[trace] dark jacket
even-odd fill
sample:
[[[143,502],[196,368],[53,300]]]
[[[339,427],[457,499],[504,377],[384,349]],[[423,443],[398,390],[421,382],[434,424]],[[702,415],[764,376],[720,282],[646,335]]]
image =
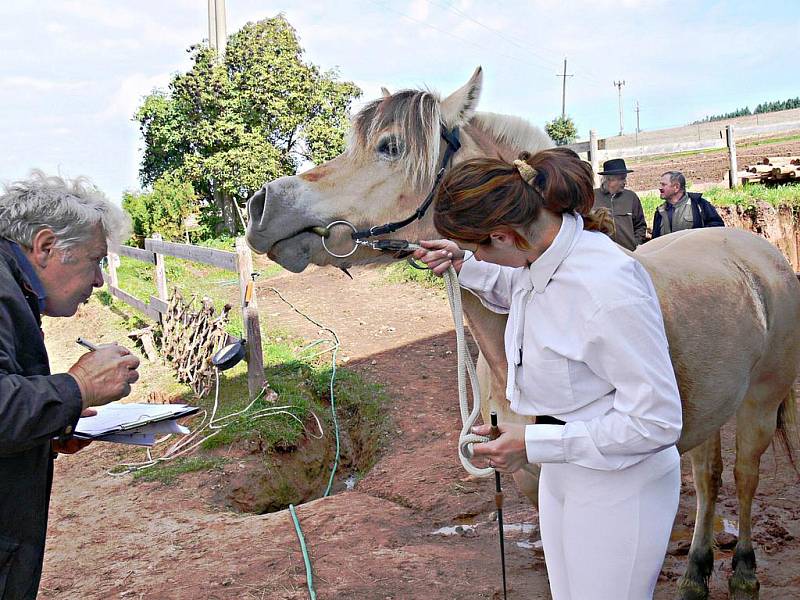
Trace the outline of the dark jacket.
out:
[[[691,205],[693,218],[692,229],[708,227],[725,227],[724,222],[711,203],[704,199],[700,193],[688,192]],[[655,212],[652,231],[652,238],[658,238],[661,234],[661,229],[662,219],[661,212],[657,209]]]
[[[646,234],[646,222],[640,199],[634,192],[626,189],[619,193],[612,195],[598,187],[594,192],[594,208],[602,207],[609,209],[613,217],[616,231],[612,239],[620,245],[630,250],[634,250],[638,245],[644,243]]]
[[[29,281],[22,271],[8,241],[0,238],[0,597],[4,600],[26,600],[36,597],[42,568],[53,467],[50,439],[71,433],[79,417],[82,405],[80,391],[75,380],[68,374],[50,375],[48,358],[44,344],[37,298]]]

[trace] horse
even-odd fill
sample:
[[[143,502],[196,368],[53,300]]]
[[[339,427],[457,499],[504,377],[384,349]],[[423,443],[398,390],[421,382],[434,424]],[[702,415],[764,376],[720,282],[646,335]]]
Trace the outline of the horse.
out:
[[[658,293],[683,408],[683,430],[677,448],[690,456],[697,495],[696,521],[685,573],[678,581],[677,596],[683,600],[708,598],[708,580],[713,568],[713,522],[722,469],[720,427],[736,415],[735,475],[739,507],[739,530],[729,587],[731,598],[757,599],[759,586],[751,537],[751,504],[758,484],[760,458],[778,431],[787,441],[796,411],[792,389],[800,362],[800,284],[783,255],[763,238],[743,230],[715,228],[685,231],[658,238],[628,253],[648,270]],[[519,117],[476,111],[483,82],[480,66],[463,86],[444,99],[430,90],[405,90],[392,94],[384,89],[382,97],[365,105],[353,118],[349,145],[341,155],[304,173],[268,182],[249,199],[246,239],[255,252],[264,253],[290,271],[301,272],[310,263],[340,267],[396,260],[365,245],[352,246],[351,232],[405,216],[421,204],[443,166],[448,131],[459,128],[460,148],[452,157],[453,163],[476,157],[496,156],[510,162],[522,149],[531,152],[554,145],[548,136]],[[502,338],[507,317],[490,312],[471,294],[464,295],[464,314],[479,348],[478,369],[486,422],[489,409],[498,411],[501,421],[529,422],[511,411],[505,397],[506,362]],[[403,236],[410,240],[437,238],[429,213],[405,226]],[[538,469],[532,465],[514,474],[517,486],[536,504]],[[346,249],[333,256],[326,248]],[[320,230],[329,234],[327,241],[319,236]]]

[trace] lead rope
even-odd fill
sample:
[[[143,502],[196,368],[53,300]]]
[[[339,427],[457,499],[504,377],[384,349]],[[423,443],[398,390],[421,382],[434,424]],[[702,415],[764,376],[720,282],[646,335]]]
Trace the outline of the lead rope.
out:
[[[474,466],[471,461],[472,455],[471,444],[488,442],[490,438],[471,433],[471,429],[480,414],[481,406],[481,395],[475,367],[468,349],[464,332],[463,312],[460,286],[458,282],[458,275],[452,266],[443,274],[455,326],[457,350],[457,370],[460,414],[463,426],[459,436],[458,453],[462,465],[469,474],[478,477],[488,477],[494,474],[494,468],[479,468]],[[470,413],[466,386],[467,374],[472,391],[473,407]]]

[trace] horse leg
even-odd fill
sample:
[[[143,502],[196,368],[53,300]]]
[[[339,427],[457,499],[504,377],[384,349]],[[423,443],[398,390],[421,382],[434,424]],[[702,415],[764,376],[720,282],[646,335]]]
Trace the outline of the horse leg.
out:
[[[737,412],[735,477],[739,510],[739,535],[732,561],[733,573],[729,581],[729,592],[731,600],[754,600],[758,598],[760,585],[756,575],[756,561],[751,538],[752,531],[751,516],[752,502],[759,480],[760,458],[773,439],[777,424],[777,406],[771,407],[767,393],[763,394],[750,393]]]
[[[683,600],[705,600],[709,597],[708,582],[713,569],[713,527],[716,501],[721,484],[722,465],[720,433],[718,429],[709,439],[688,452],[691,460],[697,500],[695,525],[685,574],[678,580],[678,599]]]

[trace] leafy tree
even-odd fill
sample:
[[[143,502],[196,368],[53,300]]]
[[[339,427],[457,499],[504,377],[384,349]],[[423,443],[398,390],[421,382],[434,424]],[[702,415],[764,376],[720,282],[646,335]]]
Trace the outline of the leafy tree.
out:
[[[174,75],[167,92],[157,91],[147,97],[135,115],[145,142],[145,150],[140,169],[142,185],[151,185],[163,175],[170,174],[192,183],[196,191],[207,200],[204,217],[207,221],[217,216],[231,234],[237,231],[237,203],[244,201],[267,180],[294,174],[303,161],[322,162],[343,151],[350,105],[362,93],[354,83],[339,81],[336,71],[321,72],[315,65],[305,62],[295,31],[282,15],[247,25],[229,38],[224,58],[220,59],[213,50],[201,45],[190,47],[193,65],[189,72]]]
[[[166,240],[177,240],[182,238],[184,232],[183,223],[187,216],[198,209],[198,197],[190,183],[179,181],[173,174],[166,174],[155,181],[150,192],[124,193],[121,206],[131,217],[133,229],[133,237],[140,241],[154,233],[160,233]]]
[[[558,117],[545,124],[545,131],[558,146],[570,144],[577,138],[577,128],[571,117]]]

